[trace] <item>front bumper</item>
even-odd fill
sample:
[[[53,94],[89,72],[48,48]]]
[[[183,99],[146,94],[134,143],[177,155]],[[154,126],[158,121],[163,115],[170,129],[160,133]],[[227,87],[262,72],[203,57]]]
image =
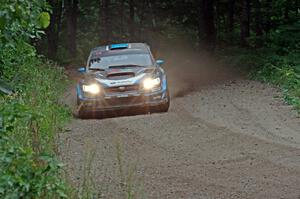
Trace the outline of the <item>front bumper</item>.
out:
[[[116,93],[112,95],[106,95],[101,97],[95,98],[88,98],[80,97],[79,95],[79,103],[78,107],[80,110],[97,112],[100,111],[109,111],[127,109],[138,108],[153,107],[168,103],[169,98],[168,97],[167,91],[160,90],[160,91],[153,92],[149,93]]]

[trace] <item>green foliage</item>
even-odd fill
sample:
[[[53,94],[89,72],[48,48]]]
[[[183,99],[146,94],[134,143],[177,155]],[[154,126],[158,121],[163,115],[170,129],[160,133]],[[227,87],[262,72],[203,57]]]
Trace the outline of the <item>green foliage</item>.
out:
[[[227,62],[236,67],[242,67],[243,70],[247,69],[251,71],[251,77],[255,79],[274,84],[282,87],[284,94],[284,98],[287,103],[293,105],[300,114],[300,38],[299,34],[300,29],[299,22],[289,25],[279,26],[277,30],[272,31],[266,40],[266,44],[264,48],[254,49],[247,49],[233,48],[224,50],[221,54],[226,56]]]
[[[1,163],[0,166],[0,197],[6,199],[29,198],[66,198],[65,191],[65,186],[62,180],[58,177],[61,166],[56,159],[48,155],[36,155],[31,148],[27,148],[21,147],[13,143],[13,140],[2,132],[0,143],[0,158]]]
[[[50,24],[50,14],[47,12],[42,12],[39,17],[38,20],[39,23],[38,23],[41,28],[47,28]]]
[[[272,31],[268,39],[269,40],[267,44],[269,52],[268,54],[260,54],[259,58],[260,57],[263,62],[256,72],[254,73],[253,77],[261,80],[273,83],[282,87],[284,91],[284,97],[287,103],[293,105],[300,113],[300,37],[299,33],[300,29],[300,20],[298,22],[288,25],[279,26],[276,30]]]
[[[287,103],[293,105],[297,110],[300,114],[300,74],[299,69],[300,65],[296,65],[297,61],[299,64],[299,53],[297,60],[293,60],[294,55],[290,56],[281,56],[267,57],[263,66],[257,71],[253,75],[254,78],[268,82],[278,85],[282,87],[284,92],[284,97]]]
[[[15,62],[16,57],[18,57],[18,61],[22,62],[22,56],[26,56],[23,58],[25,61],[27,56],[32,56],[32,50],[29,52],[22,55],[18,54],[11,54],[21,50],[15,48],[28,48],[28,44],[26,43],[29,39],[38,38],[40,37],[38,36],[44,32],[38,29],[45,27],[49,24],[49,20],[48,15],[43,11],[48,9],[48,7],[45,0],[33,0],[29,1],[19,0],[2,0],[0,6],[0,76],[4,70],[12,70],[9,68],[11,63],[15,65],[19,64]]]
[[[272,31],[268,39],[269,39],[268,46],[276,51],[277,54],[281,55],[285,55],[291,53],[296,52],[300,50],[300,33],[299,35],[300,27],[300,21],[297,22],[290,25],[286,25],[280,26],[274,31]]]
[[[6,44],[10,41],[17,38],[21,38],[25,40],[29,38],[33,38],[37,36],[39,32],[36,30],[39,28],[43,28],[39,22],[40,17],[43,12],[47,7],[46,0],[33,0],[29,1],[19,0],[2,0],[0,6],[0,33],[1,47]],[[43,25],[46,24],[47,19],[43,16]]]
[[[21,77],[16,85],[18,92],[12,96],[0,97],[1,104],[0,109],[1,116],[3,116],[5,135],[3,131],[0,141],[0,198],[51,198],[58,197],[60,198],[65,196],[65,186],[62,181],[60,175],[60,170],[61,166],[56,160],[54,156],[45,154],[52,154],[55,149],[55,133],[60,130],[64,122],[69,118],[69,113],[67,109],[58,103],[58,99],[65,84],[63,75],[61,69],[50,68],[50,66],[22,65],[22,71],[18,71]],[[40,63],[37,58],[37,63]]]
[[[26,43],[18,40],[15,44],[15,48],[2,50],[0,55],[4,64],[3,77],[12,85],[16,93],[10,96],[4,96],[0,97],[0,112],[4,122],[5,137],[1,137],[0,162],[0,198],[37,198],[41,197],[46,198],[61,197],[65,195],[64,186],[59,173],[60,167],[53,155],[44,155],[47,154],[52,154],[55,149],[55,134],[59,131],[70,116],[68,109],[59,103],[59,96],[61,96],[67,83],[63,70],[41,58],[38,58],[33,47]]]
[[[61,165],[56,159],[54,155],[56,150],[55,139],[56,133],[60,131],[63,125],[68,119],[70,115],[67,108],[59,103],[59,99],[63,92],[67,84],[63,69],[58,67],[37,55],[35,49],[27,42],[33,38],[37,38],[42,32],[40,28],[48,27],[50,18],[46,12],[48,8],[45,0],[34,0],[30,1],[18,0],[2,0],[0,6],[0,64],[1,86],[8,83],[14,92],[12,95],[0,95],[0,113],[1,123],[5,124],[0,129],[0,198],[11,199],[16,198],[66,198],[66,187],[61,176]]]

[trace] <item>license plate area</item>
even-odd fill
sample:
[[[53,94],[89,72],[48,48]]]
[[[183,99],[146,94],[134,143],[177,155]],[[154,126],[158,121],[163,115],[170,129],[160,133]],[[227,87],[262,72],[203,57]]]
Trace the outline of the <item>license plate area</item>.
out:
[[[128,98],[130,96],[127,94],[119,94],[115,97],[120,98]]]
[[[112,98],[108,100],[106,100],[107,104],[111,106],[124,105],[128,105],[135,104],[139,103],[143,101],[142,97],[130,96],[123,95],[119,95],[116,97]]]

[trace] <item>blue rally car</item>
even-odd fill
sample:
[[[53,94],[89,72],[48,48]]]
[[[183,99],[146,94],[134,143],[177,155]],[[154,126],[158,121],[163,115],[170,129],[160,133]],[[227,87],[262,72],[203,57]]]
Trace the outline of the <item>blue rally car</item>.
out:
[[[87,66],[79,69],[79,72],[84,73],[84,78],[77,84],[77,95],[78,117],[87,117],[98,112],[114,111],[126,109],[142,108],[150,112],[167,112],[170,104],[170,98],[169,94],[166,74],[161,66],[164,62],[163,60],[155,60],[148,45],[143,43],[130,43],[126,44],[114,44],[106,46],[101,46],[92,50],[87,61]]]

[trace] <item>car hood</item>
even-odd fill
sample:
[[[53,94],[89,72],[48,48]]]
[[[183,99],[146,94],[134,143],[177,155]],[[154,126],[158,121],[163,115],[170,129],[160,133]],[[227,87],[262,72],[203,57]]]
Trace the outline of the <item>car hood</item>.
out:
[[[137,67],[131,67],[129,68],[117,68],[107,69],[103,71],[100,71],[92,72],[92,78],[102,85],[108,87],[112,87],[128,85],[132,85],[137,84],[141,81],[147,76],[154,74],[157,68],[155,67],[149,67],[145,68]]]

